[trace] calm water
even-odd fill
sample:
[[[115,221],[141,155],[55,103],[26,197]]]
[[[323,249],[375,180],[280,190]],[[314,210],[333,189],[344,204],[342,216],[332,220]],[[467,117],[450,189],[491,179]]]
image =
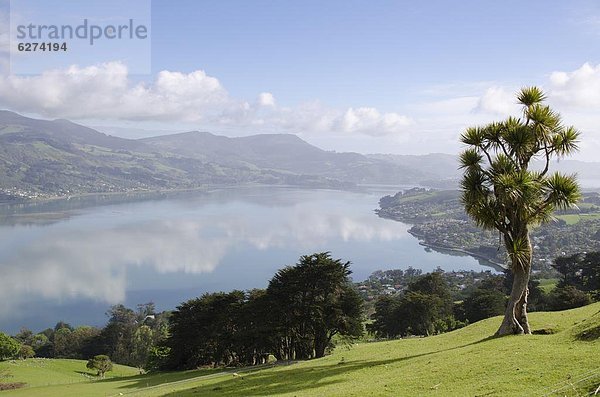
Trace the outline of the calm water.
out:
[[[209,291],[266,287],[268,280],[279,267],[295,263],[299,255],[328,250],[336,257],[352,261],[353,279],[362,280],[375,270],[414,267],[429,271],[439,266],[445,269],[486,270],[473,258],[426,251],[407,231],[408,225],[378,218],[373,212],[381,195],[393,193],[393,189],[371,188],[361,192],[351,192],[281,188],[241,188],[220,190],[208,193],[189,193],[140,199],[125,198],[64,200],[30,206],[0,206],[0,329],[13,333],[22,325],[37,330],[53,325],[59,320],[77,324],[101,325],[106,319],[104,313],[111,304],[123,302],[132,307],[138,303],[154,301],[159,309],[173,308],[180,302]]]

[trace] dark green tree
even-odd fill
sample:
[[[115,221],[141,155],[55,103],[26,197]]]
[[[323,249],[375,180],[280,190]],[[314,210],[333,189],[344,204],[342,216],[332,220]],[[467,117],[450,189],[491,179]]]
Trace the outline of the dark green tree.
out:
[[[374,308],[374,312],[371,316],[372,322],[366,326],[368,332],[379,338],[393,338],[401,335],[401,330],[406,327],[401,324],[401,320],[398,316],[400,301],[398,298],[386,295],[382,295],[376,300]]]
[[[164,368],[168,367],[170,355],[170,348],[163,346],[155,346],[150,349],[145,369],[149,371],[157,371]]]
[[[249,365],[266,364],[269,355],[277,350],[279,340],[276,331],[277,325],[272,315],[273,305],[266,291],[262,289],[255,289],[250,291],[246,295],[246,301],[242,307],[237,319],[239,332],[236,333],[235,343],[240,362]]]
[[[430,336],[437,333],[447,331],[444,320],[448,317],[446,311],[445,305],[443,301],[439,296],[418,292],[408,291],[401,299],[396,313],[396,317],[401,325],[401,336],[412,335]]]
[[[18,333],[13,337],[22,344],[28,345],[32,346],[34,344],[34,340],[35,336],[33,332],[27,328],[26,327],[22,327]]]
[[[375,305],[375,312],[371,317],[374,321],[368,327],[369,331],[380,337],[393,337],[413,335],[428,336],[453,329],[460,325],[454,318],[454,306],[451,291],[441,272],[436,271],[415,278],[409,285],[405,293],[399,296],[379,298]]]
[[[116,363],[128,365],[135,365],[133,358],[133,341],[135,332],[139,325],[137,313],[121,304],[120,304],[111,307],[106,314],[109,318],[107,324],[102,330],[95,342],[96,346],[96,351],[110,356]]]
[[[451,313],[452,300],[450,288],[443,276],[443,273],[439,271],[434,271],[436,272],[429,273],[418,278],[409,284],[407,290],[410,292],[416,292],[424,294],[433,295],[437,296],[443,301],[445,313]]]
[[[571,285],[565,286],[558,286],[550,293],[549,300],[550,310],[565,310],[583,306],[590,304],[592,301],[588,293],[582,291]]]
[[[147,368],[148,361],[153,345],[153,331],[148,325],[142,325],[134,332],[132,345],[133,349],[132,354],[132,362],[139,370],[143,374],[143,370]]]
[[[478,288],[474,290],[472,294],[463,301],[462,306],[464,313],[465,319],[472,323],[491,317],[499,315],[503,313],[506,306],[506,295],[498,290]]]
[[[559,282],[559,287],[563,287],[572,286],[582,291],[590,292],[596,295],[600,295],[600,252],[588,252],[565,257],[556,258],[553,266],[562,276]]]
[[[12,358],[16,357],[19,351],[20,347],[20,343],[8,335],[0,332],[0,361],[3,360]]]
[[[46,335],[42,333],[35,334],[32,340],[31,343],[32,348],[35,350],[37,356],[43,356],[39,353],[50,348],[50,343]]]
[[[204,294],[202,297],[190,300],[178,306],[171,316],[170,329],[170,336],[164,344],[170,349],[168,368],[195,368],[202,365],[230,365],[236,362],[238,357],[236,346],[239,316],[246,297],[242,291],[233,291],[229,293],[220,293]]]
[[[504,121],[491,123],[482,127],[470,127],[461,135],[461,142],[469,147],[459,157],[464,174],[461,184],[462,198],[467,214],[481,227],[499,232],[507,249],[510,269],[514,275],[514,279],[504,318],[497,335],[532,333],[527,318],[528,283],[530,276],[533,251],[529,235],[530,227],[550,220],[554,211],[574,206],[581,196],[575,176],[569,176],[558,173],[548,173],[551,159],[568,155],[576,151],[579,133],[574,127],[564,127],[560,115],[544,104],[545,95],[539,88],[522,88],[516,98],[523,107],[522,117],[510,117]],[[542,170],[531,169],[532,160],[540,158],[543,162]]]
[[[74,356],[75,354],[72,335],[73,331],[69,328],[63,327],[57,330],[54,334],[53,341],[53,357],[58,358],[69,358]]]
[[[273,317],[279,324],[277,331],[281,341],[280,358],[297,359],[304,359],[324,356],[327,348],[331,345],[334,336],[338,335],[351,338],[359,336],[363,333],[361,300],[359,295],[350,285],[350,262],[343,262],[339,259],[333,259],[328,251],[302,256],[295,266],[289,266],[277,272],[270,282],[267,291],[273,306]]]

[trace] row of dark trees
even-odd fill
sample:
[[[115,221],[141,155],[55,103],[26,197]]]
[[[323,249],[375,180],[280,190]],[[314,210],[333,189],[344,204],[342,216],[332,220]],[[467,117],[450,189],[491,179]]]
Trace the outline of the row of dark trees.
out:
[[[420,277],[411,283],[403,294],[396,296],[381,296],[375,304],[375,312],[372,317],[373,322],[367,325],[368,331],[379,338],[385,338],[404,337],[410,335],[421,335],[426,336],[448,331],[459,327],[465,324],[456,320],[453,311],[454,306],[451,291],[440,272],[433,272]]]
[[[138,305],[136,311],[117,304],[107,312],[109,319],[104,328],[84,326],[75,328],[64,322],[36,334],[25,328],[13,337],[0,333],[0,360],[11,357],[27,358],[31,356],[86,359],[104,354],[115,362],[145,369],[167,368],[172,369],[225,365],[255,365],[264,363],[272,356],[279,360],[295,360],[321,357],[337,343],[351,340],[363,334],[363,301],[350,282],[350,263],[332,258],[328,252],[301,256],[297,264],[279,270],[270,281],[267,289],[211,293],[183,303],[173,312],[156,313],[153,303]],[[377,300],[367,330],[377,338],[391,338],[418,335],[426,336],[448,331],[504,312],[513,281],[511,274],[489,275],[467,290],[458,291],[455,286],[449,286],[441,270],[423,275],[416,275],[403,293],[393,296],[384,295]],[[561,276],[557,286],[547,295],[536,280],[528,281],[529,310],[561,310],[581,306],[600,299],[600,252],[590,252],[557,259],[554,266]]]
[[[183,303],[173,312],[156,313],[153,303],[139,305],[135,311],[122,305],[115,305],[107,313],[109,320],[103,328],[85,326],[75,327],[63,322],[36,334],[25,328],[13,337],[2,334],[5,338],[0,341],[0,359],[25,355],[43,357],[89,359],[93,357],[108,357],[114,362],[146,369],[171,368],[193,368],[206,365],[254,365],[266,362],[271,355],[279,360],[306,359],[324,356],[328,348],[333,347],[336,341],[343,341],[358,337],[363,334],[362,299],[352,285],[350,278],[350,263],[334,259],[326,252],[301,257],[296,265],[286,267],[276,273],[265,290],[238,291],[211,293]]]
[[[23,358],[35,356],[50,358],[66,358],[87,359],[99,355],[109,355],[115,362],[140,368],[145,368],[156,345],[166,338],[168,330],[168,312],[155,314],[154,303],[140,304],[135,311],[122,305],[114,305],[107,313],[109,319],[105,327],[101,328],[86,326],[74,327],[64,322],[58,322],[54,328],[49,328],[37,334],[26,328],[21,329],[13,338],[21,348],[15,356]]]
[[[238,291],[208,294],[184,303],[173,312],[170,321],[170,335],[165,344],[170,351],[164,366],[171,368],[193,368],[205,365],[253,365],[263,363],[272,355],[279,360],[306,359],[324,356],[327,349],[334,345],[334,338],[356,338],[363,334],[362,300],[351,284],[349,263],[331,257],[329,253],[325,252],[300,257],[298,264],[281,269],[270,281],[267,290]]]

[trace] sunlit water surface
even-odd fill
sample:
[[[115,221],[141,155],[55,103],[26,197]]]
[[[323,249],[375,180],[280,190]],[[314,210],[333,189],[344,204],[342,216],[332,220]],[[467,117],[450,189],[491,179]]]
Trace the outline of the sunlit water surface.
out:
[[[151,197],[73,199],[26,206],[0,206],[0,329],[13,333],[23,325],[36,330],[52,326],[59,320],[80,324],[100,325],[107,321],[104,313],[111,304],[124,303],[133,307],[138,303],[154,301],[159,309],[173,309],[178,303],[206,292],[222,290],[264,288],[277,269],[296,262],[300,255],[321,251],[331,251],[334,257],[352,261],[353,279],[364,280],[375,270],[413,267],[429,271],[439,266],[446,270],[486,270],[474,258],[427,251],[407,232],[409,225],[379,218],[373,213],[381,196],[395,192],[397,188],[366,188],[359,192],[264,187],[227,189]]]

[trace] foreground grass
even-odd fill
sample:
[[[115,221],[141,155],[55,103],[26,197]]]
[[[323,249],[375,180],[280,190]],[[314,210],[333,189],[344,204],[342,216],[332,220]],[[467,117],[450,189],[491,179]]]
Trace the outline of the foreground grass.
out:
[[[25,388],[0,392],[0,396],[8,395],[13,396],[46,396],[50,397],[89,396],[115,396],[129,394],[133,391],[142,389],[146,390],[146,395],[161,395],[161,393],[151,394],[151,390],[158,385],[170,384],[183,381],[200,376],[218,374],[222,370],[203,370],[139,375],[139,371],[135,368],[114,364],[113,371],[106,373],[106,379],[100,380],[95,376],[95,372],[86,368],[86,361],[66,359],[28,359],[0,362],[0,370],[7,370],[11,376],[4,382],[23,382],[27,384]]]
[[[339,347],[331,357],[238,374],[191,371],[178,373],[116,378],[103,381],[30,388],[2,393],[8,395],[73,396],[77,395],[102,396],[124,394],[134,396],[311,396],[413,396],[417,395],[452,396],[583,395],[600,382],[600,303],[581,308],[562,312],[531,314],[532,328],[546,334],[490,338],[499,324],[500,318],[487,319],[457,331],[433,337],[358,344],[349,349]],[[209,377],[197,377],[211,373],[216,375]],[[578,381],[590,375],[589,379],[583,382]]]
[[[499,318],[489,319],[457,331],[439,336],[358,345],[349,350],[338,349],[335,354],[326,358],[262,371],[241,378],[215,379],[202,382],[192,389],[174,391],[171,396],[248,396],[271,395],[298,396],[366,396],[389,395],[398,396],[437,395],[441,396],[488,395],[506,396],[513,395],[544,395],[561,388],[560,395],[583,395],[583,391],[574,389],[591,387],[588,383],[576,384],[577,381],[593,371],[597,373],[595,380],[600,385],[600,303],[579,309],[552,313],[532,313],[531,318],[533,329],[553,334],[546,335],[516,336],[489,338],[499,325]]]

